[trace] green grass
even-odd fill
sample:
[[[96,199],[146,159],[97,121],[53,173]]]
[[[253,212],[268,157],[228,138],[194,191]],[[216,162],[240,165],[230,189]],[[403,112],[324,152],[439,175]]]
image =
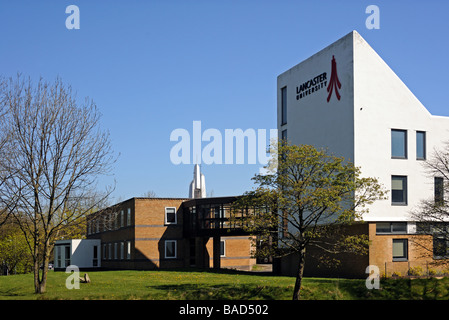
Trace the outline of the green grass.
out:
[[[88,284],[80,283],[80,289],[68,290],[65,285],[69,273],[49,271],[47,293],[40,295],[34,293],[32,274],[5,276],[0,277],[0,300],[11,299],[33,300],[38,299],[73,299],[77,300],[120,299],[190,300],[227,299],[254,300],[291,300],[295,278],[290,277],[284,277],[229,271],[213,272],[191,271],[104,271],[88,272],[92,282]],[[376,299],[449,299],[449,279],[418,279],[382,280],[380,290],[368,290],[365,286],[365,280],[304,278],[301,299],[330,299],[343,300]]]

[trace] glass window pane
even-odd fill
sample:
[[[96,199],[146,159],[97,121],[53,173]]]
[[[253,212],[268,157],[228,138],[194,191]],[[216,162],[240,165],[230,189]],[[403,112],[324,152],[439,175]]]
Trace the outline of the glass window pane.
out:
[[[281,125],[283,125],[287,123],[287,87],[283,87],[282,89],[281,87],[281,121],[282,121]]]
[[[167,224],[175,224],[177,223],[176,218],[176,209],[174,208],[165,208],[165,212],[166,212],[165,216],[166,221],[164,222]]]
[[[165,257],[168,258],[175,258],[176,256],[176,241],[166,241],[165,244]]]
[[[377,224],[376,222],[376,233],[390,233],[391,231],[391,224],[387,222],[387,223],[378,222]]]
[[[220,256],[225,256],[225,241],[221,240],[223,241],[220,241]]]
[[[445,238],[444,237],[434,236],[433,241],[433,255],[436,257],[442,257],[446,256],[447,252],[447,243]]]
[[[392,203],[395,204],[399,204],[406,205],[407,203],[407,177],[403,176],[392,176]]]
[[[434,180],[434,195],[435,203],[438,204],[443,204],[444,200],[444,179],[440,177],[435,177]]]
[[[400,222],[402,223],[392,223],[392,232],[397,232],[406,233],[407,231],[407,223],[403,222],[405,223]]]
[[[393,259],[407,259],[407,240],[405,239],[393,239]]]
[[[407,158],[406,145],[406,131],[404,130],[392,130],[391,133],[391,139],[392,157],[397,158]]]
[[[425,159],[426,157],[425,152],[426,154],[425,149],[426,145],[425,140],[426,133],[424,132],[418,131],[416,134],[416,145],[417,155],[417,159]]]

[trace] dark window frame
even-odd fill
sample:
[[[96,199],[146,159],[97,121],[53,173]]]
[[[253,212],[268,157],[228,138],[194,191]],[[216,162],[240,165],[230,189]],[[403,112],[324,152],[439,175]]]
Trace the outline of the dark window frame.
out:
[[[426,132],[424,131],[416,131],[416,159],[419,160],[426,160]],[[418,156],[418,135],[419,135],[422,134],[423,138],[422,146],[423,150],[422,151],[423,155],[422,157]]]
[[[409,247],[408,243],[408,239],[392,239],[392,257],[394,262],[399,261],[408,261],[408,247]],[[394,256],[394,245],[395,241],[396,243],[401,242],[404,246],[404,251],[405,255],[403,256]]]
[[[287,86],[285,86],[281,88],[281,125],[283,125],[287,124]]]
[[[376,222],[376,234],[407,234],[407,222]],[[381,229],[378,224],[388,224],[388,228],[383,228]]]
[[[443,205],[444,203],[444,178],[442,177],[434,177],[434,200],[436,205]]]
[[[396,175],[392,175],[391,178],[391,194],[392,192],[391,199],[391,204],[395,206],[407,206],[408,204],[408,177],[406,176]],[[393,185],[393,180],[396,179],[401,179],[402,181],[403,187],[402,191],[403,195],[403,201],[394,201],[393,196],[393,190],[394,192]]]
[[[391,158],[394,159],[408,159],[408,146],[407,148],[408,142],[408,137],[407,130],[401,129],[391,129]],[[404,133],[404,151],[403,149],[404,154],[405,155],[401,156],[394,155],[393,144],[393,132],[399,132]]]

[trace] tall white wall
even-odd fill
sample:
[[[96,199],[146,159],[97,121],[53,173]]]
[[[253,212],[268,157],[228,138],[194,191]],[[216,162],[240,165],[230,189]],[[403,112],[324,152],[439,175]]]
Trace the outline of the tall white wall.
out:
[[[353,34],[349,34],[338,41],[278,76],[277,82],[278,102],[277,100],[279,138],[281,135],[281,131],[287,129],[288,140],[294,144],[311,144],[319,148],[327,148],[331,152],[352,160],[354,156],[353,134],[354,136],[353,114]],[[325,72],[328,83],[317,91],[297,100],[296,87]],[[338,77],[341,84],[339,91],[342,99],[338,100],[334,91],[329,102],[327,102],[328,93],[326,89],[331,77],[331,63],[334,56],[336,61]],[[281,89],[287,85],[287,125],[281,126]]]
[[[404,206],[395,206],[391,204],[391,193],[388,200],[376,202],[370,209],[370,213],[364,216],[365,221],[405,221],[410,220],[410,211],[416,207],[421,199],[430,197],[434,195],[433,177],[429,177],[425,172],[422,160],[416,160],[416,131],[426,131],[427,159],[431,156],[432,147],[442,147],[442,139],[449,140],[449,118],[432,116],[429,112],[390,68],[358,33],[354,32],[354,112],[355,134],[355,164],[361,167],[364,176],[378,177],[387,190],[391,190],[391,175],[398,175],[407,176],[407,191],[408,204]],[[407,159],[391,159],[391,129],[400,129],[407,130]]]
[[[434,180],[425,173],[422,160],[416,160],[416,131],[426,131],[426,157],[430,159],[433,148],[442,148],[443,142],[449,140],[449,118],[430,115],[428,111],[390,68],[357,32],[353,31],[334,43],[278,76],[277,83],[277,103],[279,138],[283,129],[287,129],[288,140],[294,144],[310,144],[316,147],[326,147],[329,151],[350,161],[361,168],[363,177],[377,177],[387,190],[391,191],[391,175],[407,176],[408,202],[407,206],[392,206],[390,191],[388,200],[378,201],[370,207],[370,212],[364,216],[364,221],[409,221],[411,212],[423,198],[431,198],[434,194]],[[391,159],[391,129],[400,129],[407,130],[407,139],[408,159]],[[327,83],[325,87],[300,99],[296,99],[296,88],[324,72],[327,76]],[[338,77],[341,83],[339,101],[334,94],[327,103],[328,92],[326,88],[331,76],[331,62],[333,55],[336,60]],[[287,85],[287,125],[281,125],[281,89]]]

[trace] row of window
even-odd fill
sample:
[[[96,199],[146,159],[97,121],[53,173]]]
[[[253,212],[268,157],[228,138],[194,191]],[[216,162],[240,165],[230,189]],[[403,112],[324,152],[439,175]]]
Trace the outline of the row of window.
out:
[[[391,182],[391,200],[393,205],[407,205],[408,198],[407,193],[407,176],[401,176],[393,175]],[[434,177],[434,200],[436,204],[440,204],[444,202],[444,179],[441,177]]]
[[[399,129],[391,129],[391,157],[394,159],[408,159],[408,145],[407,130]],[[416,160],[426,160],[426,131],[416,131]]]
[[[87,225],[87,229],[88,235],[106,231],[116,230],[127,226],[131,226],[131,208],[128,208],[126,212],[126,218],[125,215],[125,211],[121,209],[120,213],[114,212],[107,214],[103,214],[99,217],[95,219],[88,221]]]
[[[449,240],[447,236],[449,229],[449,224],[445,223],[428,223],[416,222],[416,234],[428,234],[433,236],[433,257],[436,259],[449,258]],[[378,222],[376,225],[376,234],[407,234],[407,222]],[[393,261],[406,261],[408,258],[408,239],[393,239]]]
[[[131,260],[131,241],[121,241],[123,242],[108,243],[103,244],[103,260]],[[177,258],[177,240],[164,240],[164,258],[169,259],[173,259]],[[225,255],[225,242],[223,239],[220,243],[220,254],[223,258]],[[97,257],[94,253],[94,259]]]
[[[123,259],[130,260],[131,258],[131,241],[121,241],[123,242],[108,243],[104,243],[103,246],[103,252],[102,259],[105,260],[119,260],[117,259],[125,260]]]
[[[445,259],[449,257],[449,242],[445,236],[439,235],[433,235],[433,259]],[[393,243],[392,250],[393,248],[393,261],[408,261],[408,239],[392,239]]]

